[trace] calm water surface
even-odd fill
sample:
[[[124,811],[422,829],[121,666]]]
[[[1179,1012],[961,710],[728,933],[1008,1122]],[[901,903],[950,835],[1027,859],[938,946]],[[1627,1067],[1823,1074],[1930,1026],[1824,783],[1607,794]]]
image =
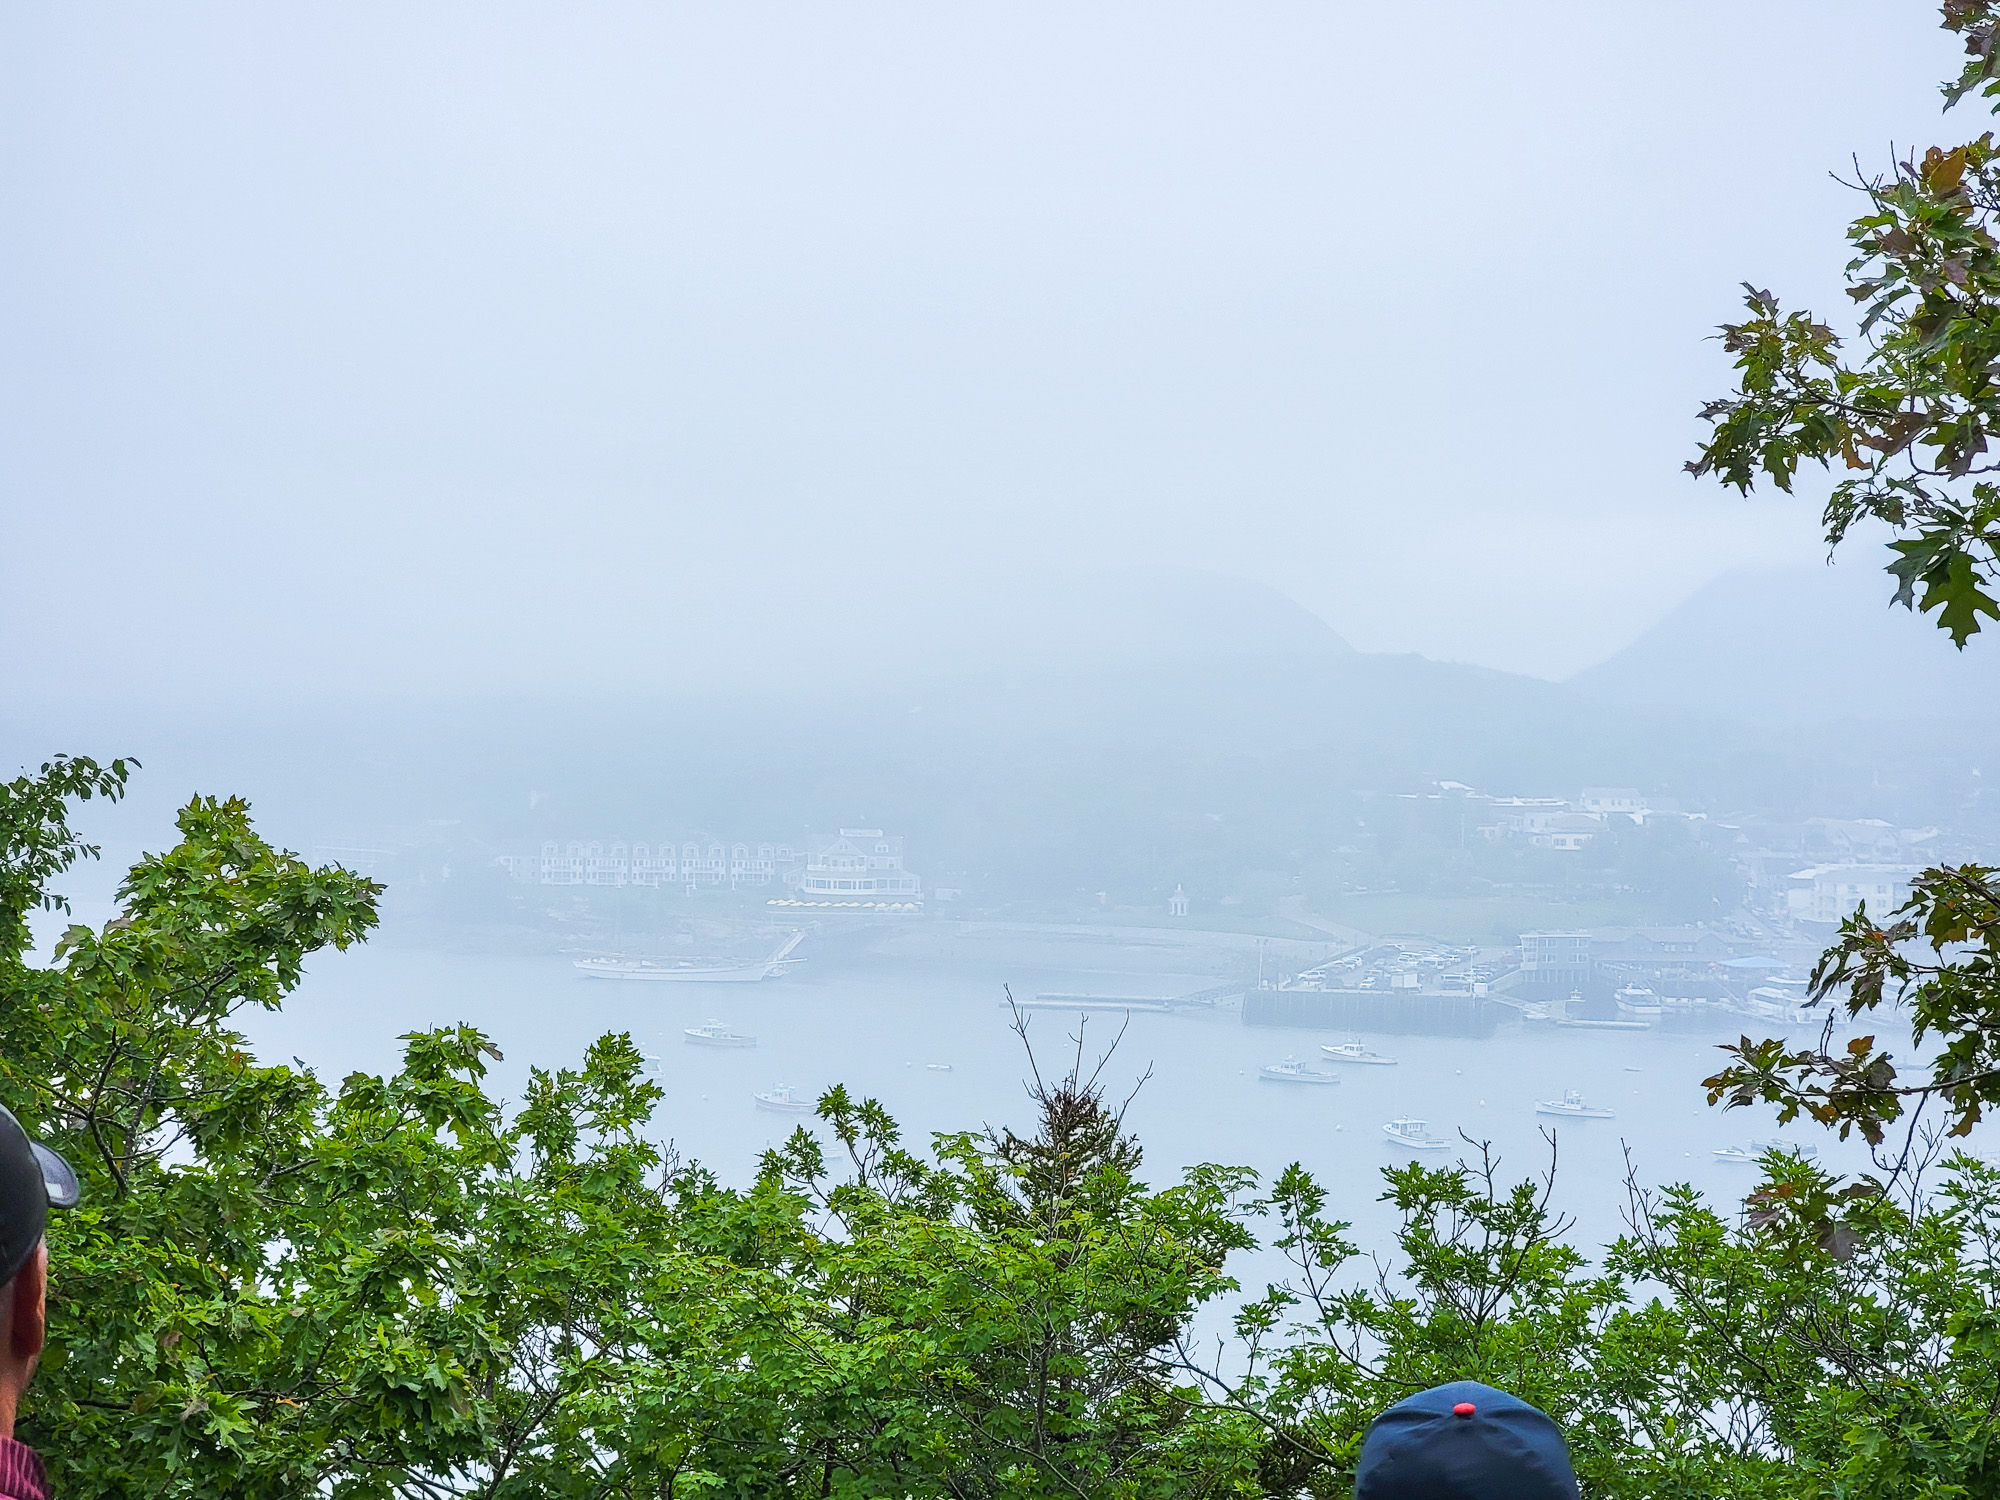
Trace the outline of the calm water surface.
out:
[[[1184,993],[1200,985],[1184,975],[868,960],[852,967],[803,967],[783,979],[739,986],[614,983],[582,979],[564,957],[469,955],[382,946],[320,957],[288,1010],[246,1023],[264,1056],[298,1056],[328,1079],[394,1065],[398,1032],[463,1020],[482,1027],[507,1053],[492,1082],[517,1098],[528,1066],[572,1066],[597,1034],[624,1030],[659,1060],[658,1134],[732,1183],[748,1181],[759,1155],[799,1122],[756,1109],[751,1095],[783,1082],[814,1093],[836,1082],[880,1099],[920,1146],[935,1131],[1031,1123],[1021,1046],[1009,1032],[1002,985],[1025,997],[1042,991],[1128,995]],[[1186,1015],[1134,1014],[1104,1078],[1120,1096],[1150,1068],[1127,1117],[1146,1150],[1146,1176],[1157,1184],[1201,1160],[1249,1166],[1268,1176],[1296,1159],[1321,1176],[1364,1249],[1388,1249],[1395,1219],[1379,1201],[1381,1167],[1411,1155],[1383,1139],[1381,1123],[1403,1113],[1428,1120],[1437,1134],[1492,1140],[1510,1176],[1546,1165],[1545,1125],[1558,1124],[1558,1207],[1576,1217],[1575,1242],[1600,1245],[1620,1232],[1627,1150],[1643,1182],[1688,1181],[1731,1203],[1754,1183],[1754,1168],[1714,1162],[1712,1148],[1776,1134],[1771,1111],[1709,1109],[1698,1081],[1717,1065],[1716,1036],[1564,1031],[1507,1024],[1491,1039],[1366,1036],[1367,1045],[1400,1059],[1396,1067],[1337,1066],[1339,1087],[1307,1087],[1260,1081],[1256,1069],[1289,1053],[1317,1061],[1319,1044],[1345,1035],[1247,1027],[1229,1010]],[[1030,1025],[1045,1071],[1067,1066],[1077,1017],[1039,1011]],[[1615,1120],[1549,1122],[1533,1106],[1569,1088],[1618,1111]],[[754,1050],[687,1046],[680,1030],[713,1018],[759,1037]],[[1866,1155],[1794,1125],[1794,1138],[1819,1141],[1830,1165],[1860,1170]],[[1093,1056],[1117,1033],[1118,1016],[1090,1018],[1085,1041]],[[1237,1269],[1247,1284],[1283,1273],[1275,1258],[1260,1255]]]

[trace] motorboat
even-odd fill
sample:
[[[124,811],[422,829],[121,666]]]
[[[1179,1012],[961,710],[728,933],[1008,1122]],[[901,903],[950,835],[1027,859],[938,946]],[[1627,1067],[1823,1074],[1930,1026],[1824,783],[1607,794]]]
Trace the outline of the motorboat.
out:
[[[1339,1084],[1338,1075],[1323,1073],[1307,1067],[1305,1063],[1293,1056],[1288,1055],[1282,1062],[1265,1065],[1259,1069],[1259,1079],[1288,1083],[1324,1085]]]
[[[953,1065],[949,1063],[931,1063],[925,1065],[927,1071],[944,1072],[948,1073],[953,1071]]]
[[[1717,1161],[1741,1164],[1756,1164],[1767,1152],[1774,1151],[1791,1154],[1806,1162],[1816,1161],[1820,1151],[1816,1145],[1773,1138],[1753,1141],[1747,1146],[1728,1146],[1715,1149],[1712,1154]]]
[[[786,1084],[781,1084],[768,1091],[756,1093],[753,1097],[757,1108],[773,1112],[795,1114],[812,1113],[815,1107],[814,1101]]]
[[[702,1025],[684,1028],[684,1040],[690,1044],[719,1047],[753,1047],[757,1045],[756,1036],[734,1032],[723,1021],[711,1020]]]
[[[724,959],[636,959],[603,957],[575,960],[573,966],[584,978],[644,982],[754,982],[785,973],[791,953],[803,939],[804,932],[797,932],[767,958],[746,963]]]
[[[1648,1019],[1660,1016],[1663,1008],[1659,997],[1652,989],[1636,986],[1626,986],[1615,993],[1614,999],[1620,1016],[1632,1019]]]
[[[1333,1060],[1345,1063],[1372,1065],[1396,1065],[1397,1059],[1369,1050],[1357,1041],[1338,1044],[1321,1044],[1320,1051]]]
[[[1438,1150],[1447,1149],[1450,1143],[1444,1138],[1430,1135],[1426,1121],[1405,1117],[1400,1117],[1383,1125],[1383,1132],[1392,1143],[1416,1150]]]
[[[1581,1119],[1606,1119],[1615,1118],[1615,1113],[1609,1108],[1587,1104],[1578,1090],[1566,1090],[1561,1101],[1538,1101],[1535,1110],[1536,1114]]]

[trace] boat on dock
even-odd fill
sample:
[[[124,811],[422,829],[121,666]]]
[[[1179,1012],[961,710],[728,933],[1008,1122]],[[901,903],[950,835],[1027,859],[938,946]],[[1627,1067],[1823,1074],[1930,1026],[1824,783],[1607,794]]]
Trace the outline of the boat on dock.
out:
[[[756,1036],[733,1031],[722,1021],[713,1019],[702,1025],[684,1028],[683,1037],[689,1044],[720,1047],[753,1047],[757,1045]]]
[[[756,1107],[762,1110],[781,1113],[804,1114],[813,1112],[815,1105],[812,1099],[800,1093],[789,1085],[781,1084],[770,1090],[753,1094]]]
[[[1445,1138],[1431,1135],[1425,1121],[1406,1117],[1400,1117],[1383,1125],[1382,1129],[1386,1137],[1393,1143],[1413,1150],[1446,1150],[1450,1143]]]
[[[784,973],[791,954],[804,937],[803,931],[795,933],[769,957],[747,963],[734,960],[707,958],[666,959],[601,957],[575,960],[573,966],[585,978],[634,982],[755,982]]]
[[[1356,1040],[1338,1044],[1320,1044],[1320,1050],[1332,1060],[1345,1063],[1369,1065],[1397,1065],[1397,1059],[1368,1049]]]
[[[1661,1016],[1663,1008],[1659,997],[1652,989],[1636,986],[1626,986],[1615,993],[1614,999],[1619,1016],[1626,1019],[1649,1019]]]
[[[1259,1067],[1260,1080],[1302,1084],[1331,1085],[1340,1083],[1338,1076],[1308,1068],[1304,1062],[1294,1056],[1288,1055],[1283,1061]]]
[[[1589,1105],[1584,1100],[1580,1091],[1567,1089],[1560,1101],[1538,1101],[1535,1108],[1536,1114],[1579,1119],[1606,1119],[1615,1118],[1615,1112],[1607,1107]]]

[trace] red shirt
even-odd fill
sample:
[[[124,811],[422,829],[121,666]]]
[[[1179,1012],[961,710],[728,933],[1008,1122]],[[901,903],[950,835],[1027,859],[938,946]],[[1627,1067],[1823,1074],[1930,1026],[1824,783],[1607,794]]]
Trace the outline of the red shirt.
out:
[[[14,1439],[0,1437],[0,1500],[50,1500],[43,1465],[32,1448]]]

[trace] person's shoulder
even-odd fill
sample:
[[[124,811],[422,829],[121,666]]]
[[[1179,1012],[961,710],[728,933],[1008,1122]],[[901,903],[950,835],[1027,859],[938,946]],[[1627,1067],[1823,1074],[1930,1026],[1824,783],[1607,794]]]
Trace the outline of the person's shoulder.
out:
[[[50,1500],[45,1472],[37,1453],[27,1445],[12,1438],[0,1438],[0,1500]]]

